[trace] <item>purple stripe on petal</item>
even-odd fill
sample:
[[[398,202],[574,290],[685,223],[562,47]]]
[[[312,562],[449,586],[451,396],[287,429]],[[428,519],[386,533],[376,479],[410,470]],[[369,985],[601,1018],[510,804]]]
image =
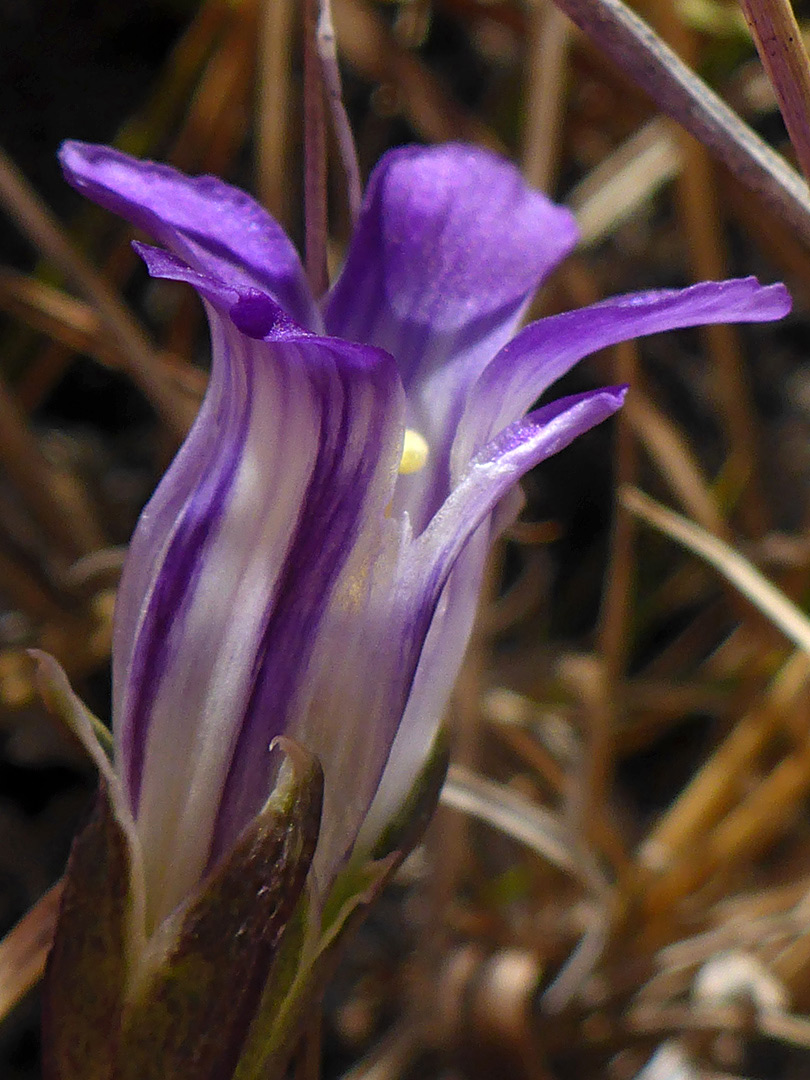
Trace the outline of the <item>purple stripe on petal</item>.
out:
[[[343,756],[339,776],[381,777],[380,796],[362,842],[373,843],[374,831],[387,822],[414,780],[416,760],[429,744],[455,676],[474,611],[482,566],[489,543],[493,510],[527,470],[618,409],[625,393],[624,387],[579,396],[545,407],[484,449],[424,535],[406,545],[398,571],[401,592],[389,583],[384,619],[377,623],[377,637],[367,634],[365,651],[356,655],[352,693],[345,698],[356,708],[369,700],[374,703],[363,710],[368,727],[387,730],[388,762],[371,759],[362,743],[356,746],[354,757]],[[375,803],[344,783],[339,801],[329,803],[327,774],[327,798],[318,853],[313,868],[317,883],[327,882],[355,840],[355,830]],[[368,698],[368,684],[382,686],[376,697]],[[425,716],[410,711],[410,696],[416,709],[424,708]],[[427,685],[428,680],[444,678],[443,685]],[[321,727],[328,725],[329,716],[321,717]]]
[[[472,629],[485,560],[493,538],[494,512],[512,492],[520,477],[535,465],[563,449],[578,436],[613,413],[622,404],[626,388],[614,388],[555,401],[508,428],[476,457],[436,518],[411,547],[403,571],[415,604],[403,635],[413,646],[402,662],[409,675],[410,694],[380,784],[357,841],[360,851],[370,851],[408,796],[433,743]],[[501,528],[506,522],[503,518],[496,523]]]
[[[162,565],[163,581],[173,581],[171,598],[165,602],[170,610],[180,602],[176,592],[184,580],[191,585],[190,567],[185,577],[165,578],[166,562],[172,552],[175,558],[183,545],[180,523],[190,515],[198,517],[196,535],[202,535],[200,503],[205,482],[210,489],[213,475],[227,487],[223,455],[231,454],[231,468],[238,459],[237,436],[229,430],[234,423],[232,415],[238,397],[232,365],[226,361],[233,351],[225,344],[219,319],[211,318],[214,362],[208,391],[196,423],[159,488],[146,508],[130,545],[130,555],[119,591],[115,622],[114,689],[118,750],[133,801],[137,804],[144,749],[137,717],[148,716],[149,696],[156,683],[149,679],[137,705],[131,700],[135,683],[131,677],[137,636],[142,651],[146,640],[156,649],[154,629],[161,605],[155,596],[147,603],[148,592],[156,587],[156,568]],[[251,289],[245,294],[195,270],[170,253],[142,244],[135,245],[152,275],[188,282],[218,308],[236,315],[236,321],[279,337],[304,334],[270,298]],[[172,538],[169,552],[165,551],[170,534]],[[220,438],[212,438],[212,431],[219,431]],[[156,620],[150,630],[147,619]],[[225,488],[216,497],[225,498]],[[251,305],[247,317],[243,307]],[[163,646],[169,647],[167,634]]]
[[[232,382],[221,321],[211,314],[214,363],[205,398],[192,429],[143,512],[130,542],[128,557],[116,599],[113,651],[113,710],[115,718],[116,758],[121,764],[125,775],[136,775],[140,770],[129,765],[129,756],[126,748],[130,713],[127,702],[131,689],[131,669],[133,656],[150,593],[161,568],[164,555],[185,505],[214,465],[222,442],[211,437],[212,430],[224,431],[223,419],[228,415],[230,389]]]
[[[212,176],[188,177],[166,165],[135,159],[113,149],[69,140],[61,146],[60,159],[67,180],[80,192],[152,236],[197,269],[239,289],[253,288],[272,296],[300,324],[317,331],[321,319],[313,301],[296,250],[275,220],[252,197]]]
[[[302,512],[280,576],[273,610],[258,648],[253,687],[224,791],[211,858],[215,862],[264,800],[270,777],[269,743],[281,730],[301,739],[310,724],[308,694],[313,665],[323,664],[324,635],[334,623],[326,614],[336,606],[346,608],[346,594],[336,599],[335,590],[350,570],[362,577],[370,568],[360,565],[369,554],[380,557],[380,526],[386,527],[384,508],[393,486],[401,438],[401,388],[389,379],[393,369],[373,374],[367,363],[374,351],[343,343],[315,341],[300,345],[301,362],[310,364],[323,419],[315,466],[302,501]],[[358,728],[356,702],[343,700],[333,685],[335,716],[316,723],[345,724],[344,737],[380,743],[376,755],[384,762],[391,741],[383,731],[373,734]],[[346,652],[366,626],[360,585],[351,599],[357,608],[342,617],[346,637],[338,645]],[[337,775],[316,730],[303,742],[322,759],[328,792],[334,794]],[[315,349],[331,361],[314,374]]]
[[[200,573],[205,572],[209,542],[227,508],[227,504],[244,448],[247,431],[246,402],[250,394],[251,372],[244,371],[244,387],[239,393],[232,384],[228,396],[231,416],[222,424],[229,437],[219,441],[219,453],[193,492],[177,520],[139,627],[137,642],[131,658],[128,678],[131,689],[127,701],[127,713],[120,718],[122,758],[126,768],[126,781],[134,811],[137,815],[151,712],[161,684],[176,652],[183,644],[184,618],[189,597],[193,595]]]
[[[414,542],[403,571],[417,600],[412,626],[416,639],[421,632],[424,641],[404,713],[380,786],[358,841],[364,851],[370,849],[398,806],[402,805],[435,737],[473,626],[485,560],[496,531],[506,526],[512,515],[499,515],[520,478],[535,465],[563,449],[578,436],[613,413],[623,401],[627,389],[622,387],[583,394],[556,401],[514,424],[478,454],[432,523]],[[513,515],[520,502],[510,503]]]
[[[713,323],[769,321],[783,317],[791,308],[790,296],[783,285],[761,286],[754,277],[718,282],[705,282],[680,290],[661,290],[616,297],[572,312],[550,317],[529,325],[491,361],[472,390],[453,448],[452,476],[460,475],[473,452],[496,432],[517,418],[553,383],[587,355],[619,342],[663,331]]]
[[[233,365],[242,364],[246,372],[245,414],[233,413],[241,428],[212,426],[208,437],[217,442],[228,442],[240,452],[233,475],[221,472],[219,479],[229,485],[219,512],[206,522],[204,561],[190,580],[162,656],[167,657],[149,707],[145,760],[137,825],[149,857],[147,867],[155,919],[166,915],[203,873],[229,762],[244,719],[258,646],[266,621],[272,612],[279,579],[314,463],[318,424],[307,372],[295,368],[293,347],[253,342],[231,329],[226,335]],[[214,466],[227,464],[224,453]],[[173,569],[184,578],[182,564]]]
[[[215,832],[232,840],[266,798],[272,778],[268,744],[275,734],[305,726],[308,659],[321,649],[326,605],[335,603],[335,583],[351,562],[380,552],[379,534],[395,478],[402,437],[402,390],[393,360],[378,350],[309,336],[265,342],[253,341],[213,316],[215,339],[228,355],[214,358],[232,374],[219,414],[210,418],[208,439],[220,447],[182,509],[163,550],[138,634],[138,649],[128,671],[131,677],[119,740],[129,731],[128,756],[136,767],[139,746],[142,764],[138,825],[144,848],[152,920],[165,916],[204,870]],[[355,634],[363,619],[360,607],[346,622]],[[359,737],[354,722],[347,737]]]
[[[418,614],[429,625],[421,652],[414,655],[418,661],[410,681],[410,691],[381,779],[357,840],[357,847],[362,852],[370,852],[398,809],[406,803],[416,778],[424,768],[444,715],[466,651],[478,607],[485,565],[493,539],[492,530],[486,521],[472,535],[454,565],[434,611],[429,607]]]

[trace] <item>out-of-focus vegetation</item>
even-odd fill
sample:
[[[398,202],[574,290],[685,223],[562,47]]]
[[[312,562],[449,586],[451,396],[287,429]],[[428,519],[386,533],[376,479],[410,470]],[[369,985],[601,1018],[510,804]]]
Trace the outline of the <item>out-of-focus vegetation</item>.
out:
[[[622,346],[583,363],[563,390],[628,380],[633,389],[621,417],[542,466],[527,484],[527,509],[498,550],[474,642],[448,720],[455,750],[445,808],[354,946],[327,997],[322,1032],[325,1076],[657,1080],[706,1076],[800,1078],[810,1071],[810,659],[716,571],[634,517],[618,490],[640,487],[746,557],[802,609],[810,599],[810,252],[799,236],[647,100],[550,2],[509,0],[332,0],[344,89],[364,175],[385,148],[405,141],[463,139],[498,148],[521,162],[529,179],[576,209],[584,241],[537,300],[535,315],[578,306],[612,293],[747,273],[789,284],[797,307],[789,323],[744,329],[717,327]],[[200,305],[185,287],[147,281],[121,224],[80,202],[60,181],[54,154],[63,136],[101,141],[196,172],[213,172],[251,189],[302,240],[302,77],[300,5],[293,0],[151,0],[147,5],[3,0],[0,4],[0,203],[0,930],[7,932],[57,879],[94,785],[90,766],[38,703],[25,648],[39,646],[56,654],[84,698],[105,715],[113,597],[127,537],[205,390],[207,340]],[[643,0],[639,13],[772,145],[789,155],[781,119],[736,4],[722,0]],[[0,948],[0,1077],[37,1077],[36,990],[56,902],[53,892]],[[332,154],[330,261],[337,267],[350,225],[341,173]]]

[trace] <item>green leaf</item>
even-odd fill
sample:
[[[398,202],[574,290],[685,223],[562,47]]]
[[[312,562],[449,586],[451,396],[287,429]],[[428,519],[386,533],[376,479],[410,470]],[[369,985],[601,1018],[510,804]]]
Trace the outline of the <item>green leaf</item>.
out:
[[[129,918],[131,906],[131,862],[127,837],[115,814],[106,783],[102,780],[92,817],[75,840],[67,868],[60,915],[46,971],[43,1008],[43,1044],[44,1074],[47,1080],[108,1080],[123,1008],[128,959]]]
[[[246,828],[230,853],[205,881],[198,894],[173,921],[171,944],[140,984],[126,1015],[115,1080],[211,1080],[231,1077],[263,993],[267,979],[285,939],[285,931],[299,903],[319,832],[323,787],[322,773],[318,761],[291,740],[282,740],[288,757],[273,795],[257,818]]]

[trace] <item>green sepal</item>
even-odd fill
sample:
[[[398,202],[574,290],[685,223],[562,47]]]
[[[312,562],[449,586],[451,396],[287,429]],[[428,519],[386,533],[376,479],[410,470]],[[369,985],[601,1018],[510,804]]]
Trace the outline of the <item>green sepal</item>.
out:
[[[90,820],[74,841],[66,873],[60,913],[45,976],[43,1011],[43,1074],[46,1080],[109,1080],[120,1028],[128,964],[128,940],[131,905],[131,864],[129,844],[109,798],[107,783],[101,778],[97,800]]]
[[[229,1080],[285,937],[285,931],[299,903],[318,837],[324,780],[317,760],[290,740],[281,740],[288,755],[283,776],[262,812],[247,826],[231,851],[204,881],[201,889],[165,929],[171,934],[171,943],[161,956],[153,958],[126,1011],[114,1080]]]
[[[305,940],[302,929],[294,944],[290,944],[289,955],[298,959],[297,967],[291,974],[289,967],[276,973],[268,982],[238,1065],[233,1080],[281,1080],[308,1017],[319,1001],[339,961],[342,950],[353,932],[363,921],[383,889],[422,835],[435,809],[446,774],[449,755],[446,734],[441,729],[432,746],[431,751],[405,802],[376,843],[372,858],[354,858],[337,877],[325,901],[318,927]]]
[[[396,852],[405,857],[421,839],[435,811],[447,773],[449,762],[449,741],[445,727],[439,727],[423,765],[412,785],[406,798],[395,815],[387,824],[374,845],[371,854],[374,860],[379,861]]]
[[[281,1054],[287,1047],[287,1040],[280,1040],[276,1034],[280,1018],[291,998],[293,988],[296,984],[310,928],[310,905],[308,896],[304,893],[295,912],[286,927],[267,981],[263,989],[261,1000],[241,1052],[232,1080],[268,1080],[275,1062],[269,1060],[275,1054]]]
[[[384,860],[349,866],[337,879],[326,904],[314,944],[309,946],[303,934],[295,946],[298,950],[297,963],[291,979],[287,968],[282,979],[277,976],[269,980],[232,1080],[282,1080],[305,1023],[318,1004],[340,958],[340,951],[353,930],[357,928],[402,860],[400,853],[394,853]],[[291,947],[290,956],[296,955]]]
[[[36,665],[36,681],[42,699],[52,716],[60,722],[81,744],[89,756],[96,764],[102,773],[108,773],[114,750],[112,733],[100,719],[94,715],[74,693],[63,670],[54,657],[40,650],[30,649],[28,654]]]

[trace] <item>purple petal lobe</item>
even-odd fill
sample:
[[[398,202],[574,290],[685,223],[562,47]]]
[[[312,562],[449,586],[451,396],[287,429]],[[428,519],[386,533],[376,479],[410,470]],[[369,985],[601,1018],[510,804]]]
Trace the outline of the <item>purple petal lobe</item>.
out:
[[[439,513],[414,544],[415,558],[430,568],[435,588],[442,588],[457,557],[480,524],[487,520],[498,504],[529,469],[568,446],[574,439],[605,419],[620,407],[627,391],[627,387],[614,387],[559,399],[523,417],[506,428],[475,455]]]
[[[330,333],[382,346],[396,357],[408,396],[408,425],[424,435],[431,451],[428,463],[407,485],[407,508],[415,531],[419,533],[449,493],[449,462],[452,439],[469,390],[484,367],[515,331],[526,303],[541,281],[574,245],[578,231],[571,214],[528,187],[513,164],[484,149],[456,144],[435,147],[404,147],[386,154],[373,172],[344,269],[326,305],[325,320]],[[406,508],[399,496],[393,507],[395,515]]]
[[[706,282],[681,290],[661,290],[616,297],[581,309],[544,319],[528,326],[500,351],[484,371],[470,394],[453,449],[452,475],[459,475],[476,449],[522,414],[546,389],[585,356],[622,341],[667,330],[716,323],[769,321],[783,317],[791,308],[790,296],[783,285],[761,286],[754,277],[720,282]]]
[[[132,247],[142,259],[151,277],[158,279],[181,281],[192,285],[206,299],[223,309],[227,310],[238,301],[241,294],[239,289],[231,284],[226,284],[210,274],[193,268],[184,260],[164,249],[133,240]],[[269,303],[271,298],[266,297]]]
[[[378,344],[396,355],[407,388],[417,376],[455,352],[488,341],[491,352],[511,334],[517,314],[542,279],[573,246],[577,237],[573,216],[526,186],[514,165],[488,151],[458,143],[429,148],[407,147],[386,153],[371,175],[360,218],[342,274],[328,300],[325,319],[331,333]]]
[[[279,340],[286,337],[299,337],[306,334],[271,297],[253,288],[239,289],[224,283],[208,274],[195,270],[182,260],[168,252],[136,241],[132,245],[144,261],[150,274],[154,278],[182,281],[191,284],[201,296],[229,315],[236,327],[248,336],[259,340],[268,339]]]
[[[318,329],[320,323],[297,253],[279,225],[253,198],[212,176],[188,177],[166,165],[137,160],[111,148],[70,141],[63,144],[59,155],[66,178],[78,190],[102,206],[122,216],[166,246],[194,268],[235,287],[256,289],[273,297],[294,319],[309,328]]]

